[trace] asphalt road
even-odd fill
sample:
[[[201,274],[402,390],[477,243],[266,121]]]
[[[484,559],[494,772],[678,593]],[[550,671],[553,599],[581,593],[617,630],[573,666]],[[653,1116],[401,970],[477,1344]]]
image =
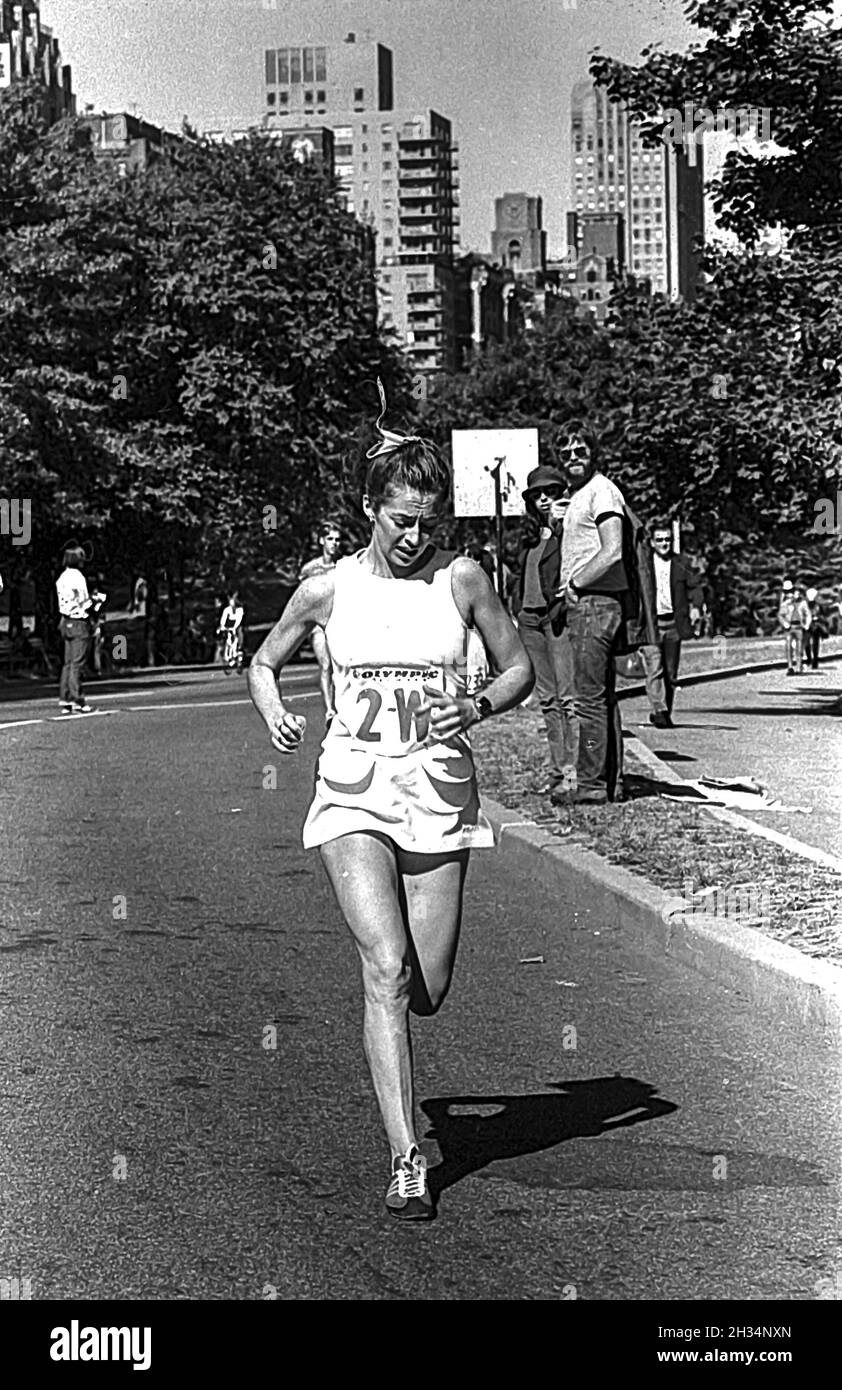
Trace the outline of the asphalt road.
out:
[[[113,714],[60,721],[51,702],[4,706],[0,738],[2,858],[0,865],[0,1040],[6,1065],[0,1095],[0,1277],[30,1278],[33,1298],[479,1300],[815,1299],[834,1286],[840,1143],[838,1042],[757,1014],[740,996],[658,956],[633,952],[575,890],[551,901],[537,882],[515,881],[497,852],[477,853],[470,873],[463,939],[453,991],[439,1018],[415,1023],[421,1130],[440,1193],[440,1219],[428,1227],[401,1227],[382,1208],[389,1163],[361,1052],[361,1001],[356,958],[319,864],[299,843],[320,722],[308,674],[298,692],[311,722],[304,754],[284,761],[274,754],[237,678],[200,678],[99,699]]]

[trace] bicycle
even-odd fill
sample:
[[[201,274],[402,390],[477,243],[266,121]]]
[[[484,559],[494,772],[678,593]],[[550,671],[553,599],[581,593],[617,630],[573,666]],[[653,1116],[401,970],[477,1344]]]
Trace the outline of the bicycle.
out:
[[[242,669],[243,658],[237,631],[229,628],[225,633],[225,638],[221,658],[226,675],[235,670],[239,673]]]

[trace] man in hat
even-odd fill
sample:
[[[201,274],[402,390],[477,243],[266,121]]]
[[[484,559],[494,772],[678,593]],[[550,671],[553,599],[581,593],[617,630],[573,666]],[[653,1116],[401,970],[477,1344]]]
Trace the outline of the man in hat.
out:
[[[59,629],[64,641],[64,657],[60,680],[60,710],[63,715],[92,713],[92,707],[86,702],[82,690],[82,671],[86,662],[90,640],[90,628],[88,616],[92,603],[81,566],[86,562],[85,550],[75,541],[69,541],[63,550],[63,569],[56,582],[60,618]]]
[[[576,791],[577,734],[572,653],[566,622],[566,604],[558,593],[559,584],[562,522],[568,505],[567,489],[564,477],[555,467],[541,466],[529,472],[524,496],[528,528],[520,555],[519,576],[513,600],[519,631],[535,672],[535,689],[543,715],[550,757],[550,780],[548,790],[553,804],[564,804]]]
[[[787,675],[803,674],[803,656],[804,634],[810,625],[811,617],[810,610],[803,597],[799,586],[787,579],[783,581],[781,599],[778,616],[779,624],[785,633],[787,668]]]
[[[626,506],[622,493],[598,468],[598,443],[593,433],[578,423],[571,423],[559,443],[559,455],[572,495],[564,520],[561,559],[560,590],[568,604],[568,625],[573,656],[579,739],[576,803],[597,803],[622,799],[622,729],[615,692],[614,658],[622,638],[624,613],[623,605],[628,586],[623,560],[623,520]]]

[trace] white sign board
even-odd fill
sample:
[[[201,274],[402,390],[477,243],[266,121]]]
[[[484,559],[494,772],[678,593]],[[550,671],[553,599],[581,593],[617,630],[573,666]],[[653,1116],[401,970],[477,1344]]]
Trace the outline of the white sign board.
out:
[[[0,89],[10,87],[11,83],[11,43],[3,41],[0,45]]]
[[[526,486],[527,474],[538,466],[538,431],[534,428],[508,430],[452,430],[452,449],[454,484],[454,514],[458,517],[493,517],[495,513],[495,492],[493,471],[501,458],[500,478],[502,493],[502,511],[504,516],[521,516],[525,513],[522,493]]]

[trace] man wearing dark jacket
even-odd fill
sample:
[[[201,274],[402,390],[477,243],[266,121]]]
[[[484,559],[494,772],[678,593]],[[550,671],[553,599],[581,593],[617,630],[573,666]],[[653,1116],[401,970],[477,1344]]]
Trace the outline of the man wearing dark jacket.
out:
[[[688,589],[695,582],[687,560],[673,551],[672,530],[670,522],[656,522],[652,531],[652,542],[658,639],[657,644],[647,644],[641,650],[646,676],[647,694],[651,705],[650,722],[658,728],[672,728],[671,714],[680,658],[681,642],[693,636]]]

